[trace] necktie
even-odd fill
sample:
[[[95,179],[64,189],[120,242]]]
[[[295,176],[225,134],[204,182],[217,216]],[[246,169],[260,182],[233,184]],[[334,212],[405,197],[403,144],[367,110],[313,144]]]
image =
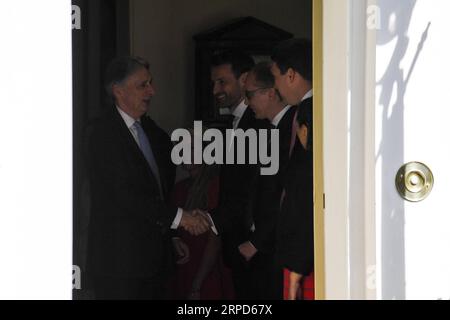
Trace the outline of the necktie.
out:
[[[152,172],[158,183],[160,194],[163,199],[162,185],[161,184],[159,172],[153,152],[151,146],[145,133],[140,123],[137,120],[133,125],[137,133],[138,140],[140,148],[150,167]]]
[[[298,107],[293,118],[291,136],[291,140],[289,152],[289,158],[291,157],[293,149],[295,145],[295,141],[297,137],[298,124],[297,119],[298,111]]]
[[[230,151],[230,150],[233,146],[234,145],[235,131],[237,128],[240,117],[235,116],[233,119],[232,123],[232,127],[233,131],[232,132],[230,144],[228,146],[228,151]]]
[[[225,129],[229,129],[233,128],[234,116],[230,115],[229,114],[226,118],[225,116],[225,127],[226,125]]]

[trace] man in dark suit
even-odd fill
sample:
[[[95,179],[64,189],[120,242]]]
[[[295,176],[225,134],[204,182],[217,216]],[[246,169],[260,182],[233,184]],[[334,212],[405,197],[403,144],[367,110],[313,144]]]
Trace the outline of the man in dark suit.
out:
[[[304,39],[291,39],[282,42],[275,48],[272,57],[273,62],[272,67],[272,72],[275,78],[275,86],[285,101],[292,105],[298,105],[308,99],[312,98],[312,45],[310,40]]]
[[[312,74],[312,45],[310,40],[302,39],[290,39],[279,44],[275,49],[272,56],[273,63],[272,72],[275,78],[275,85],[286,102],[293,105],[298,105],[293,128],[290,149],[290,157],[284,187],[280,217],[278,222],[277,239],[277,256],[283,266],[289,270],[289,299],[298,299],[298,290],[301,280],[311,272],[313,268],[314,253],[313,232],[313,195],[312,120],[313,107]]]
[[[209,221],[199,213],[193,213],[168,205],[168,195],[174,181],[174,169],[170,157],[171,143],[168,135],[146,116],[154,91],[148,63],[139,57],[120,57],[111,62],[106,73],[106,88],[114,103],[108,111],[89,128],[87,157],[90,171],[91,195],[92,208],[89,229],[88,261],[87,266],[96,298],[101,299],[156,299],[163,298],[164,280],[171,263],[170,230],[180,226],[195,234],[205,232],[209,227]]]
[[[239,253],[238,246],[247,240],[253,224],[252,211],[252,197],[259,173],[258,166],[248,164],[227,164],[222,166],[220,178],[220,187],[219,206],[211,214],[213,222],[222,238],[225,262],[231,267],[234,285],[237,299],[251,299],[255,297],[251,286],[249,265]],[[213,85],[213,92],[216,104],[220,108],[230,110],[233,117],[232,130],[241,129],[245,131],[249,129],[256,129],[267,127],[267,123],[256,119],[254,113],[247,105],[244,98],[244,86],[249,71],[254,66],[254,62],[249,56],[238,51],[225,51],[217,54],[212,58],[211,78]],[[225,148],[236,148],[233,143]],[[246,152],[247,156],[249,148],[247,144]]]
[[[247,241],[239,246],[240,251],[246,260],[250,262],[252,283],[256,299],[282,299],[282,272],[274,265],[275,239],[275,232],[282,191],[281,177],[288,162],[292,123],[295,109],[285,103],[278,92],[274,87],[274,78],[271,72],[271,63],[263,62],[256,65],[248,75],[245,87],[246,101],[259,119],[267,119],[271,124],[273,129],[278,129],[279,138],[276,150],[279,154],[279,169],[276,175],[260,176],[253,199],[253,209],[252,214],[254,225]]]

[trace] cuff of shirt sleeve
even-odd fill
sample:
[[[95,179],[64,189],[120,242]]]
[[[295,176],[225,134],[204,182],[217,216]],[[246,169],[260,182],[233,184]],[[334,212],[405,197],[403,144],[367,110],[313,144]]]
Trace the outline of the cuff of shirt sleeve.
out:
[[[248,241],[248,242],[257,253],[258,250],[255,246],[251,241]]]
[[[179,208],[178,209],[177,214],[175,218],[172,223],[171,228],[171,229],[175,229],[174,230],[178,228],[182,218],[183,213],[183,209]]]
[[[213,234],[218,235],[218,232],[215,226],[213,219],[212,219],[210,214],[208,212],[207,215],[210,221],[211,225],[211,230],[215,233]]]

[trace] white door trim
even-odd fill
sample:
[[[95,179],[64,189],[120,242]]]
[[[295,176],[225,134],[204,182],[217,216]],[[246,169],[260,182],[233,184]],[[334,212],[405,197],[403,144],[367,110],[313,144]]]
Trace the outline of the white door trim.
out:
[[[366,27],[368,6],[374,1],[348,0],[323,0],[323,37],[324,59],[323,63],[324,163],[324,186],[326,197],[324,232],[325,238],[325,277],[326,299],[376,299],[375,274],[376,241],[375,237],[374,180],[374,133],[375,59],[375,30],[370,30]]]

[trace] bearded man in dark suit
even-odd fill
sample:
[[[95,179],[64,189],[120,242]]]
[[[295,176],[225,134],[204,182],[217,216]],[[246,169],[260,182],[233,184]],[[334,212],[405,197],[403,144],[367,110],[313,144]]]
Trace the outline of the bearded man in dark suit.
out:
[[[231,269],[237,299],[255,299],[256,297],[252,288],[250,275],[251,271],[249,264],[239,251],[239,245],[248,240],[254,222],[252,215],[252,200],[259,174],[259,167],[248,162],[250,146],[247,140],[245,150],[247,159],[244,164],[226,164],[221,167],[219,205],[212,213],[212,221],[223,241],[224,260]],[[229,127],[235,133],[240,129],[244,131],[252,129],[268,128],[268,122],[256,119],[254,113],[245,102],[245,83],[249,72],[254,65],[253,58],[238,50],[229,50],[216,53],[212,58],[211,73],[211,79],[216,106],[221,109],[229,109],[232,116],[232,122]],[[236,143],[232,143],[224,147],[229,150],[234,147],[234,155],[238,157]]]

